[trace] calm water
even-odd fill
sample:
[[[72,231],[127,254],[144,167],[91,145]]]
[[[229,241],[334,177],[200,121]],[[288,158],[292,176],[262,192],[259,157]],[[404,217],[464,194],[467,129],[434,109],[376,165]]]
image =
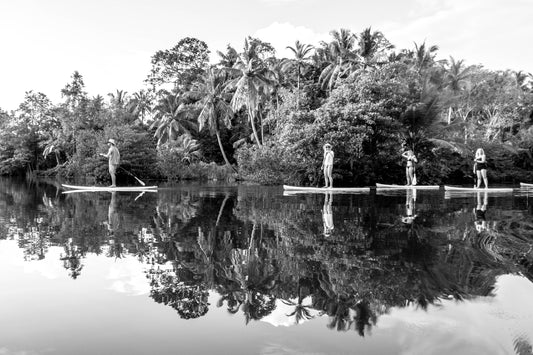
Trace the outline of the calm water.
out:
[[[180,185],[154,193],[63,193],[53,185],[2,179],[0,185],[0,354],[32,355],[43,354],[521,354],[532,354],[533,330],[533,193],[448,195],[442,191],[395,192],[356,194],[297,194],[285,196],[280,188],[204,185]]]

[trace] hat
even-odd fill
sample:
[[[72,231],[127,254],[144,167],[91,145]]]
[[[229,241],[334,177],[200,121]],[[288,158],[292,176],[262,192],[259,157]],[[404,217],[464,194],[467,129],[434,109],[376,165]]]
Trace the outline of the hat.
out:
[[[326,148],[328,147],[331,148],[331,144],[327,143],[323,146]]]
[[[116,145],[116,143],[114,139],[110,139],[109,138],[108,143],[112,143],[110,144]]]

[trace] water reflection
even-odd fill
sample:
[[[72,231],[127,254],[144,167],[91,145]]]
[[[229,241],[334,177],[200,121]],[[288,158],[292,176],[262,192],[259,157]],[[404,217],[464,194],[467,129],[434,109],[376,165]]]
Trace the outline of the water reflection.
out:
[[[184,187],[140,196],[127,193],[84,193],[63,195],[55,187],[46,184],[28,187],[8,180],[0,184],[0,201],[3,239],[16,240],[26,260],[43,260],[52,246],[64,248],[59,261],[72,279],[81,279],[89,266],[87,259],[90,254],[117,260],[132,256],[143,265],[151,299],[172,309],[181,319],[197,319],[206,316],[213,307],[223,309],[232,315],[243,314],[246,325],[254,321],[277,318],[280,311],[291,325],[326,317],[328,329],[368,336],[381,318],[394,309],[412,307],[423,310],[451,299],[459,301],[492,296],[498,275],[521,274],[533,280],[532,228],[533,219],[521,200],[497,200],[480,191],[472,201],[472,195],[444,200],[439,193],[410,190],[380,195],[336,195],[334,204],[332,194],[283,196],[277,190],[242,186],[227,188]],[[516,347],[527,349],[527,339],[517,338]],[[210,295],[216,295],[214,305],[210,300]]]
[[[333,195],[332,193],[325,193],[323,209],[323,214],[324,236],[328,237],[331,233],[334,228],[333,219],[332,205]]]

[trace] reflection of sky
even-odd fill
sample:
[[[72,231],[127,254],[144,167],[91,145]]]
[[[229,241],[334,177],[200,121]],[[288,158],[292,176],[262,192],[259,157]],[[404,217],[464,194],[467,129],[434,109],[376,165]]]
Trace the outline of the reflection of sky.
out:
[[[427,312],[417,311],[411,307],[395,309],[388,314],[379,318],[376,330],[389,330],[401,335],[396,338],[399,354],[501,354],[508,353],[513,347],[513,342],[519,335],[533,343],[533,310],[530,305],[533,298],[533,284],[523,277],[508,275],[499,277],[493,297],[479,298],[473,301],[461,302],[446,300],[439,305],[429,307]]]
[[[295,308],[277,301],[277,309],[259,322],[252,321],[246,326],[243,314],[229,315],[225,306],[217,307],[218,295],[212,292],[209,298],[210,308],[205,317],[185,321],[170,307],[154,302],[149,296],[149,285],[144,272],[146,267],[130,256],[118,259],[90,254],[81,261],[85,265],[77,280],[71,279],[59,258],[63,248],[51,247],[44,260],[26,262],[15,241],[0,241],[0,355],[75,354],[213,354],[353,354],[500,354],[513,353],[513,342],[519,336],[533,342],[533,309],[529,306],[533,297],[533,284],[523,277],[508,275],[499,277],[493,296],[462,302],[446,300],[438,306],[430,306],[426,312],[412,307],[391,309],[390,313],[379,317],[377,325],[363,338],[354,331],[342,332],[326,329],[327,317],[319,317],[293,326],[294,319],[286,316]],[[302,304],[312,303],[307,298]]]

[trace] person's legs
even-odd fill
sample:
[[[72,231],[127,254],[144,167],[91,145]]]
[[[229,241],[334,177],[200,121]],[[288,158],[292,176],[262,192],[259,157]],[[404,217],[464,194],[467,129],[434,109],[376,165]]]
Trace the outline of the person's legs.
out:
[[[323,172],[325,184],[324,187],[328,187],[328,166],[325,165],[323,169]]]
[[[407,185],[412,185],[413,179],[413,167],[407,167],[406,170]]]
[[[116,185],[116,166],[112,164],[110,164],[109,167],[109,172],[111,177],[112,185],[110,186],[115,187]]]
[[[327,172],[327,176],[329,180],[329,187],[332,188],[333,186],[332,170],[333,166],[332,165],[328,165],[326,168]]]
[[[481,174],[483,178],[485,188],[489,188],[488,187],[487,170],[486,169],[482,169],[481,172]]]
[[[481,170],[477,170],[476,172],[477,180],[476,188],[479,188],[481,184],[482,174],[481,175]]]

